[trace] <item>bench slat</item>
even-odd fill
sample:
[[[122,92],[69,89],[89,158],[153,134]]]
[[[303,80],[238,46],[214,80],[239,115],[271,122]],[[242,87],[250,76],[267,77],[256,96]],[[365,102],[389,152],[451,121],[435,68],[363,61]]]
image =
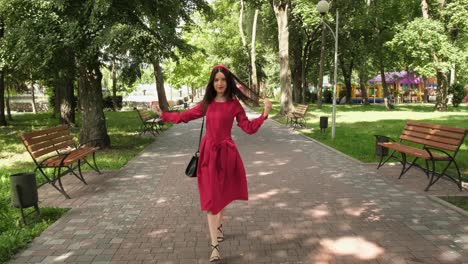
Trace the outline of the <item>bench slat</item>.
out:
[[[424,159],[430,159],[430,155],[429,154],[426,150],[417,148],[415,147],[408,146],[397,142],[379,142],[378,145],[394,150],[405,153],[405,154],[415,156]],[[436,153],[432,153],[435,160],[449,160],[448,156],[438,154]]]
[[[62,130],[64,131],[60,131],[53,133],[49,133],[45,135],[43,135],[39,137],[23,137],[25,138],[22,137],[24,144],[28,146],[40,143],[45,142],[52,139],[68,135],[70,134],[68,130]]]
[[[73,137],[70,135],[66,135],[66,136],[55,138],[48,141],[45,141],[38,144],[33,145],[29,145],[27,146],[30,152],[35,152],[42,149],[65,142],[73,142]]]
[[[433,142],[441,143],[449,145],[456,146],[460,145],[460,140],[453,139],[444,137],[436,136],[428,134],[405,130],[401,133],[404,135],[411,136],[409,137],[414,137],[427,140]]]
[[[431,128],[412,126],[406,125],[404,130],[419,132],[427,134],[434,135],[438,136],[451,138],[461,140],[464,138],[465,134],[463,133],[459,133],[444,131],[436,129],[429,129]]]
[[[73,140],[69,142],[66,142],[47,148],[41,150],[36,152],[32,152],[31,154],[35,159],[40,158],[40,157],[53,152],[57,150],[63,149],[69,147],[69,146],[74,144]]]
[[[440,143],[419,138],[406,135],[402,135],[401,134],[400,139],[404,140],[421,144],[426,145],[432,147],[441,149],[455,152],[458,148],[458,146],[448,145],[449,144]]]
[[[97,151],[97,149],[92,147],[83,147],[85,148],[76,149],[71,152],[65,159],[63,165],[67,166],[68,165],[72,164],[77,161]],[[60,164],[64,156],[65,155],[59,155],[61,156],[51,157],[51,158],[44,161],[43,165],[47,167],[55,167],[60,166]]]
[[[57,133],[59,131],[66,131],[68,130],[68,126],[64,125],[61,125],[54,127],[36,131],[25,133],[21,134],[20,136],[22,140],[30,140],[31,138],[38,137],[49,134],[53,133]]]
[[[442,130],[452,132],[464,134],[468,133],[466,129],[452,127],[434,124],[417,122],[413,121],[407,121],[407,125],[411,125],[416,126],[429,128]]]

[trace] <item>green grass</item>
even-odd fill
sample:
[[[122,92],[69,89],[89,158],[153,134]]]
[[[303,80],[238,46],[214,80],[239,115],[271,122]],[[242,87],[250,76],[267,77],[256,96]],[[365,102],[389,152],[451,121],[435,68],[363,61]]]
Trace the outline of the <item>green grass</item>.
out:
[[[466,196],[445,196],[441,197],[438,197],[462,209],[466,211],[468,211],[468,197]]]
[[[395,110],[387,110],[382,104],[360,105],[337,105],[336,112],[336,132],[334,141],[331,138],[331,121],[332,105],[328,104],[324,104],[322,109],[317,109],[316,104],[309,104],[309,109],[306,118],[307,129],[298,129],[298,131],[308,137],[315,139],[352,157],[363,162],[378,162],[378,157],[374,156],[375,148],[375,139],[374,135],[383,135],[398,139],[404,125],[407,120],[417,120],[423,122],[427,122],[468,129],[468,105],[464,104],[457,108],[450,107],[449,112],[433,112],[433,104],[404,104],[396,105]],[[468,171],[468,136],[457,155],[456,160],[463,174]],[[287,120],[282,116],[277,115],[280,106],[278,101],[272,101],[273,105],[272,111],[270,115],[275,121],[285,124]],[[320,133],[319,122],[320,116],[328,116],[329,126],[324,134]],[[258,112],[262,111],[263,105],[254,109]],[[466,173],[463,177],[465,181],[468,181],[468,176]]]
[[[4,263],[10,259],[14,254],[31,242],[34,238],[40,234],[49,226],[61,217],[68,209],[52,208],[41,208],[40,212],[40,216],[38,219],[33,213],[26,217],[26,220],[28,225],[23,227],[19,224],[19,220],[14,221],[14,224],[4,220],[6,219],[19,219],[19,211],[4,210],[2,208],[0,217],[1,221],[0,227],[1,231],[0,236],[0,263]],[[34,209],[27,209],[29,214]],[[9,214],[7,217],[3,216],[3,214]]]
[[[35,167],[31,158],[18,136],[22,133],[57,125],[58,121],[48,113],[39,114],[18,114],[13,116],[14,121],[9,121],[9,127],[0,127],[0,143],[1,147],[0,153],[0,263],[4,262],[61,216],[67,210],[55,208],[41,208],[41,218],[24,227],[18,225],[19,211],[10,206],[9,176],[16,173],[27,172],[32,172]],[[106,121],[112,147],[108,149],[99,151],[95,157],[100,170],[117,170],[121,168],[148,145],[154,141],[154,137],[144,137],[138,136],[141,122],[135,110],[127,112],[106,112]],[[70,129],[76,138],[79,131],[80,114],[77,118],[78,122],[77,127]],[[43,177],[36,177],[39,183],[43,182]],[[84,166],[84,171],[89,170],[88,166]]]

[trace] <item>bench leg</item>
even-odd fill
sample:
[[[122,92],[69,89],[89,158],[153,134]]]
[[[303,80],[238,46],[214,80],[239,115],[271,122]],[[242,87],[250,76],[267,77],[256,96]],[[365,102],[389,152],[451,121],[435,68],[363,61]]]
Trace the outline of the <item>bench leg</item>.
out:
[[[407,163],[406,154],[402,153],[401,156],[402,154],[403,163],[402,161],[403,166],[402,170],[400,174],[399,179],[410,169],[417,163],[415,162],[419,159],[417,157],[410,163],[409,167],[406,168]]]
[[[432,165],[431,178],[429,182],[429,183],[425,189],[425,191],[428,191],[430,187],[436,183],[441,177],[445,175],[446,176],[456,184],[460,191],[462,191],[462,185],[461,174],[458,166],[455,161],[456,160],[451,159],[441,173],[437,173],[435,167],[435,160],[430,160],[432,161]],[[459,179],[456,179],[446,173],[449,167],[453,162],[457,172],[457,178]]]
[[[78,164],[79,178],[78,175],[76,175],[76,174],[72,169],[72,173],[75,174],[75,176],[77,176],[86,186],[87,184],[87,183],[84,178],[82,173],[81,166],[81,160],[78,160]]]
[[[59,179],[55,178],[53,179],[55,180],[51,180],[43,170],[42,168],[38,167],[37,169],[41,172],[42,176],[46,179],[46,183],[50,184],[63,195],[68,199],[70,199],[70,196],[63,190],[63,186],[61,190],[55,183],[55,181]],[[56,173],[56,168],[54,168],[54,175],[59,175],[57,174]],[[62,183],[60,182],[59,182],[60,184]]]
[[[58,168],[57,180],[59,184],[59,188],[58,189],[67,199],[71,199],[71,198],[66,192],[64,189],[61,179],[61,175],[62,176],[60,172],[61,172],[61,167]]]
[[[93,164],[95,165],[91,165],[89,161],[85,158],[83,158],[83,162],[84,162],[95,171],[99,173],[99,174],[103,174],[102,173],[99,169],[97,165],[95,157],[95,153],[93,153]]]
[[[382,161],[384,157],[382,154],[377,168],[378,170],[381,167],[392,158],[396,159],[401,162],[394,154],[396,152],[393,150],[391,154],[385,159],[386,160],[382,162]]]

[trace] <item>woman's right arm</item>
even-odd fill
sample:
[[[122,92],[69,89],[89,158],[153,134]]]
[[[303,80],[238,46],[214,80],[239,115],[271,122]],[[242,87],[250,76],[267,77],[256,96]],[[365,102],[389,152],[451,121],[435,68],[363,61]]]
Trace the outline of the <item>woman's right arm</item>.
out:
[[[200,102],[194,107],[183,112],[163,112],[157,107],[156,113],[160,115],[163,122],[171,122],[176,124],[182,122],[186,123],[192,120],[199,118],[203,116],[203,102]]]

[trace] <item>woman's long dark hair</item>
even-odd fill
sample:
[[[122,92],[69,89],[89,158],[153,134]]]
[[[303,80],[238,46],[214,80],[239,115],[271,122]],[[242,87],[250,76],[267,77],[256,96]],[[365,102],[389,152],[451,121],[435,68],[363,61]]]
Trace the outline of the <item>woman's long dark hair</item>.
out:
[[[254,104],[259,96],[250,89],[236,76],[224,65],[217,65],[213,67],[208,84],[207,83],[205,94],[203,99],[205,108],[213,101],[217,94],[217,93],[214,87],[214,81],[216,74],[220,72],[225,75],[226,83],[227,86],[225,91],[225,95],[227,100],[231,100],[237,98],[242,101],[248,105]],[[244,91],[240,90],[243,89]]]

